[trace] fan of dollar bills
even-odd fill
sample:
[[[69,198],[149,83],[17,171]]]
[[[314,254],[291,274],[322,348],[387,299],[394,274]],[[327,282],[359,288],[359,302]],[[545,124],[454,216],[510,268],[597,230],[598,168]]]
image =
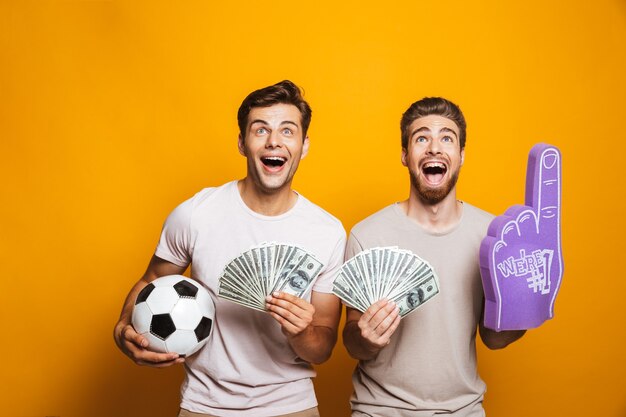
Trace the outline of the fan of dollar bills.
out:
[[[219,287],[218,292],[220,297],[250,308],[265,311],[265,297],[275,291],[281,291],[301,297],[307,292],[324,265],[310,253],[303,249],[294,245],[275,243],[264,243],[243,253],[228,263],[219,279]]]
[[[365,250],[359,253],[344,263],[334,282],[333,293],[343,300],[348,306],[363,312],[371,305],[384,297],[395,302],[398,306],[402,317],[410,313],[440,292],[438,278],[431,265],[410,251],[399,249],[395,247],[379,247]]]

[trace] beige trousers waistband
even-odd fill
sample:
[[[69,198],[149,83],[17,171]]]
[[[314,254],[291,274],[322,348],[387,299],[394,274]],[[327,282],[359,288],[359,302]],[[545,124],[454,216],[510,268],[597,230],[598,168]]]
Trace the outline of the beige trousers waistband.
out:
[[[297,412],[281,415],[275,417],[320,417],[320,415],[317,406],[309,409]],[[178,417],[217,417],[212,415],[208,414],[195,413],[181,408],[179,412]]]

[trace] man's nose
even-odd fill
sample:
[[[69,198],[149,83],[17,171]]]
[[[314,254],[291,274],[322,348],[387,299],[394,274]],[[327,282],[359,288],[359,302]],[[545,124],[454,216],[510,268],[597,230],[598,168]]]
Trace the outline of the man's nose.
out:
[[[431,153],[432,154],[437,154],[441,153],[441,147],[439,141],[435,140],[430,140],[428,145],[427,152]]]
[[[275,131],[272,131],[267,137],[266,144],[266,148],[273,148],[280,147],[281,145],[281,139],[279,133]]]

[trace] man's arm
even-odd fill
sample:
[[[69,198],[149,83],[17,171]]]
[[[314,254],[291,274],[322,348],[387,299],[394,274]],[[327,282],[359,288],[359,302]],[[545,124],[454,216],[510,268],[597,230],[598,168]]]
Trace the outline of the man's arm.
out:
[[[310,303],[300,298],[290,294],[279,292],[267,297],[267,310],[280,323],[283,332],[286,336],[291,347],[300,358],[314,364],[324,363],[330,356],[337,339],[337,333],[341,310],[340,300],[332,294],[313,291]]]
[[[347,314],[346,321],[343,332],[343,342],[350,356],[359,360],[367,360],[375,358],[382,349],[389,344],[391,336],[397,328],[400,322],[399,310],[396,304],[383,299],[373,304],[363,313],[349,307],[347,307]]]
[[[519,339],[526,333],[526,330],[511,330],[498,332],[484,326],[484,307],[479,322],[479,331],[481,339],[488,348],[493,350],[505,348],[505,347]]]
[[[181,274],[185,271],[186,267],[181,267],[157,257],[153,256],[150,261],[147,270],[137,283],[132,287],[124,303],[120,318],[114,329],[114,338],[118,348],[132,360],[139,365],[144,365],[156,367],[162,367],[169,366],[173,364],[183,362],[184,358],[179,358],[177,353],[160,353],[151,351],[147,349],[148,343],[147,339],[135,332],[131,324],[132,313],[135,299],[140,291],[150,282],[159,277],[169,275]]]

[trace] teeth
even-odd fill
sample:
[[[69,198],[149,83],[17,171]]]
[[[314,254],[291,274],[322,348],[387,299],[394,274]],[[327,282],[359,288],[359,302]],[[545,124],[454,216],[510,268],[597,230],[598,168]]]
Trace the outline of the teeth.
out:
[[[279,161],[283,161],[283,162],[287,159],[283,157],[273,156],[267,156],[269,157],[264,157],[263,159]]]
[[[445,166],[443,163],[435,162],[429,162],[424,165],[425,168],[445,168]]]

